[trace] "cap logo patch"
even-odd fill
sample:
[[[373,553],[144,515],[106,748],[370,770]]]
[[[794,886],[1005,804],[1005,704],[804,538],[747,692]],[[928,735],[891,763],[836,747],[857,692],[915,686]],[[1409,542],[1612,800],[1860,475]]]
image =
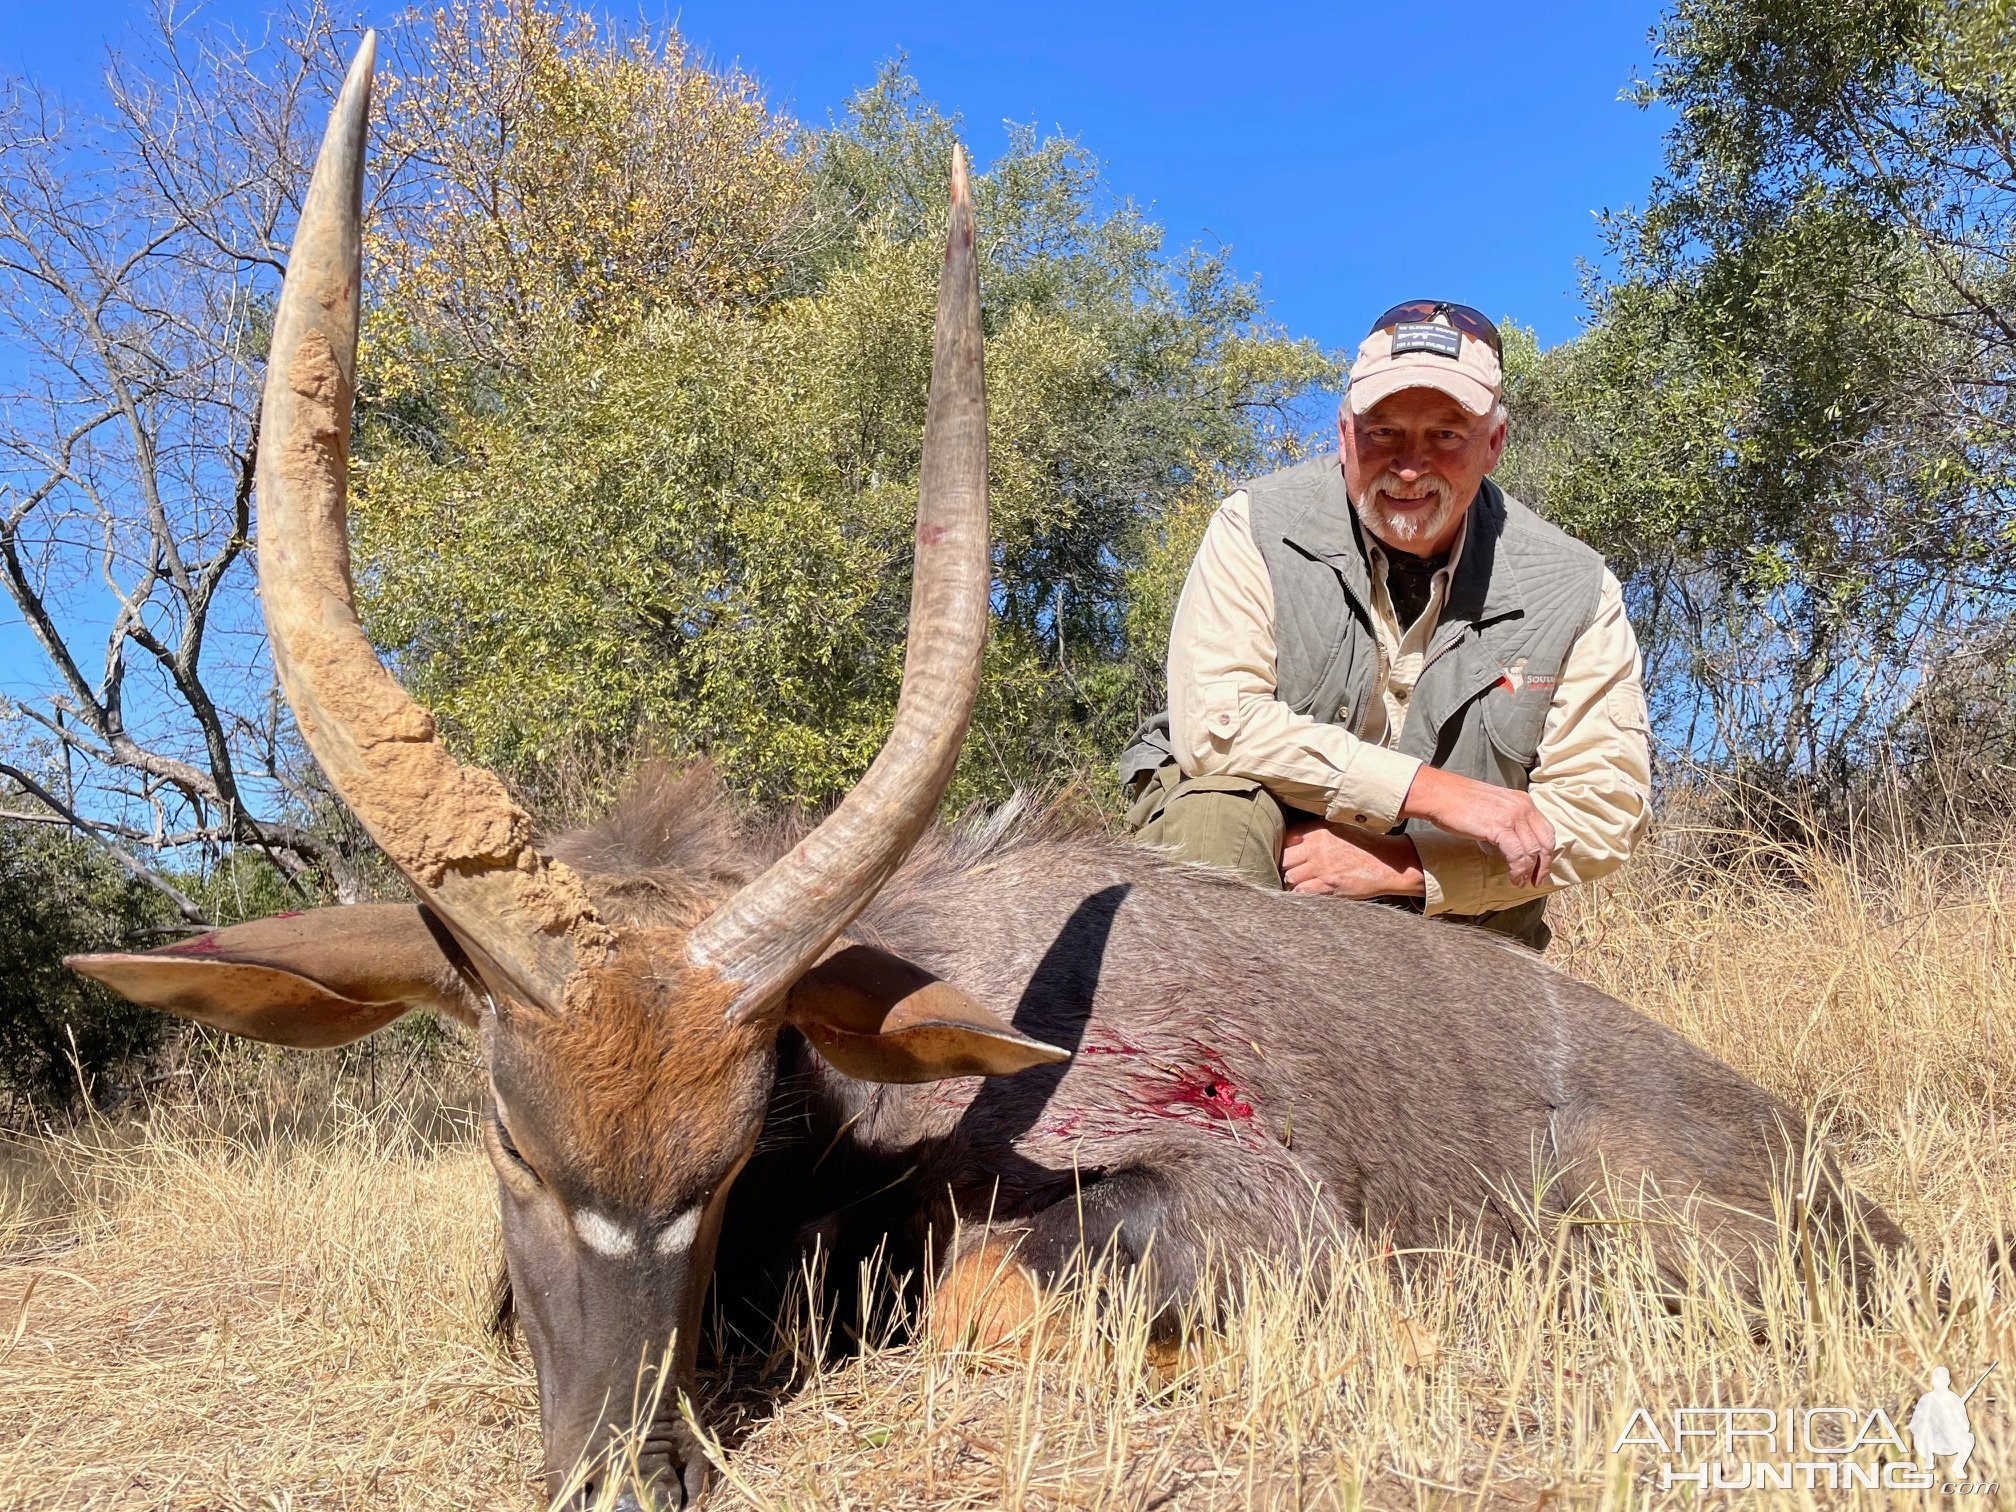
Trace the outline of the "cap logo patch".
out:
[[[1390,354],[1395,356],[1412,352],[1427,352],[1453,359],[1460,359],[1462,333],[1452,326],[1432,322],[1402,323],[1394,328]]]

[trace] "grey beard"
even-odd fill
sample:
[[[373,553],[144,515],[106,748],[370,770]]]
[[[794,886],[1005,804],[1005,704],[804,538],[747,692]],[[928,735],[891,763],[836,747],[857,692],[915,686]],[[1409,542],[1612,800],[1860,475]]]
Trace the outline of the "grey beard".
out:
[[[1362,524],[1382,543],[1398,549],[1412,551],[1425,542],[1433,540],[1447,524],[1454,505],[1451,491],[1438,479],[1431,482],[1429,491],[1437,498],[1436,507],[1426,516],[1414,514],[1399,516],[1391,514],[1377,503],[1378,492],[1387,484],[1402,486],[1389,472],[1374,480],[1353,502]]]

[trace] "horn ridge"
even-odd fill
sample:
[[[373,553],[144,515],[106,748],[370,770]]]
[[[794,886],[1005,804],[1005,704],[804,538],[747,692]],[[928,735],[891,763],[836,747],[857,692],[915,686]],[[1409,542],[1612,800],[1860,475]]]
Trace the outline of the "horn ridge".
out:
[[[987,509],[987,432],[983,341],[969,175],[964,149],[954,145],[945,261],[940,282],[920,484],[910,623],[898,709],[890,734],[868,771],[832,814],[786,856],[726,901],[688,937],[689,959],[736,985],[728,1016],[743,1021],[774,1006],[784,989],[815,962],[901,862],[934,814],[958,760],[978,687],[990,604],[991,580]]]
[[[528,1002],[557,1009],[578,962],[598,960],[611,941],[574,872],[539,855],[531,841],[531,822],[493,773],[457,762],[438,738],[433,719],[381,665],[356,615],[347,537],[346,489],[361,295],[362,189],[376,37],[366,31],[332,111],[301,212],[276,312],[263,394],[257,474],[260,590],[276,672],[306,743],[338,795],[429,906],[496,978]]]

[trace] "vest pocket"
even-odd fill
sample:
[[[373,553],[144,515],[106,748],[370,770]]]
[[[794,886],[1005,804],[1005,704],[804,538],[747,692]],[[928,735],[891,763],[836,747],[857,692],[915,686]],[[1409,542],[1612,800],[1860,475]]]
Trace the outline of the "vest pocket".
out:
[[[1496,685],[1483,695],[1482,719],[1486,735],[1498,754],[1528,775],[1534,768],[1551,701],[1551,689],[1524,688],[1515,693]]]
[[[1331,689],[1348,686],[1348,670],[1340,677],[1340,669],[1346,669],[1351,658],[1353,634],[1347,633],[1338,638],[1331,648],[1318,673],[1303,690],[1283,690],[1299,692],[1299,696],[1289,702],[1294,713],[1314,717],[1318,722],[1341,725],[1345,722],[1329,704],[1328,694]]]

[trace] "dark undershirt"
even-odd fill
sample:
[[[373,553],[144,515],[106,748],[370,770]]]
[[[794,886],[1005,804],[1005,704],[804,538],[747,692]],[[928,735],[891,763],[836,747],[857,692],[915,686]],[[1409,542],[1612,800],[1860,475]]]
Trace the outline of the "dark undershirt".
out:
[[[1432,557],[1422,557],[1382,545],[1387,560],[1386,581],[1389,595],[1401,633],[1405,634],[1421,616],[1430,601],[1433,575],[1447,565],[1447,551]]]

